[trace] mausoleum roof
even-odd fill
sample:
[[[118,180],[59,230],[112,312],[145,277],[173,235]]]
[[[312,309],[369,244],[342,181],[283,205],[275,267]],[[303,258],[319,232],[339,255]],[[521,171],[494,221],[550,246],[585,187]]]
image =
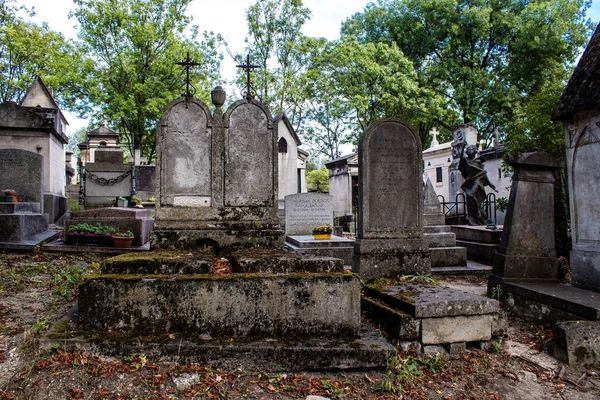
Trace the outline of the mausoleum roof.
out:
[[[103,126],[96,128],[87,132],[88,136],[106,136],[117,137],[118,133],[115,131],[111,129],[104,126]]]
[[[443,150],[451,148],[451,142],[446,142],[433,147],[431,147],[423,151],[423,154],[427,154]]]
[[[297,146],[303,145],[302,144],[298,136],[292,126],[288,118],[285,113],[280,113],[273,118],[274,122],[276,125],[279,121],[283,121],[291,135],[295,141]]]
[[[600,108],[600,23],[596,29],[569,81],[552,116],[552,120],[564,120],[569,118],[572,114],[576,112]]]

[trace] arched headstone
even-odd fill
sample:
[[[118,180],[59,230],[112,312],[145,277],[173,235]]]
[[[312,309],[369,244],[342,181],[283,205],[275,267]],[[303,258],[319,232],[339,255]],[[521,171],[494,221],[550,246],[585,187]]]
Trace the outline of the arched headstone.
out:
[[[354,270],[365,280],[398,274],[412,273],[430,270],[429,249],[423,238],[422,217],[422,195],[423,191],[422,172],[422,150],[420,140],[407,124],[397,119],[389,118],[375,122],[367,128],[359,143],[359,230],[355,250]]]

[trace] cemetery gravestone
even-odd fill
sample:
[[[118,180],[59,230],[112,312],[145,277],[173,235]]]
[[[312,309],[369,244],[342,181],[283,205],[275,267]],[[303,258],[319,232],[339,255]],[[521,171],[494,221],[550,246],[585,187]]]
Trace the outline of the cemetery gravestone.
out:
[[[359,145],[359,230],[354,252],[354,271],[360,274],[365,281],[379,277],[430,270],[429,247],[423,238],[422,213],[423,204],[422,199],[423,190],[422,173],[422,153],[420,140],[407,124],[397,119],[389,118],[375,122],[367,129],[361,138]]]
[[[285,229],[286,235],[312,235],[312,229],[319,226],[328,225],[333,226],[333,198],[331,195],[318,193],[298,193],[300,194],[289,195],[285,197]]]
[[[0,189],[14,189],[17,193],[17,197],[20,202],[32,202],[39,203],[43,208],[43,156],[29,151],[17,149],[0,149]]]
[[[276,133],[269,111],[260,103],[252,99],[240,100],[231,105],[224,114],[221,108],[225,99],[224,91],[217,86],[211,96],[216,109],[213,115],[200,100],[189,98],[180,98],[168,106],[159,125],[159,136],[157,150],[157,196],[155,229],[151,239],[152,247],[188,249],[208,246],[214,250],[227,251],[241,245],[255,244],[268,246],[283,244],[283,233],[280,229],[277,214],[277,172]]]
[[[48,214],[43,214],[43,179],[44,175],[43,166],[43,155],[19,149],[0,149],[0,189],[13,189],[16,193],[18,202],[0,203],[0,242],[6,242],[0,248],[12,248],[31,249],[40,242],[56,236],[56,232],[48,232]],[[11,247],[11,243],[20,244],[24,247]],[[40,235],[39,240],[29,240]]]
[[[162,205],[191,206],[211,206],[211,133],[210,126],[211,114],[207,107],[199,101],[194,99],[185,100],[181,99],[173,104],[167,109],[162,123],[161,148],[162,152],[160,159],[161,171],[160,180]]]

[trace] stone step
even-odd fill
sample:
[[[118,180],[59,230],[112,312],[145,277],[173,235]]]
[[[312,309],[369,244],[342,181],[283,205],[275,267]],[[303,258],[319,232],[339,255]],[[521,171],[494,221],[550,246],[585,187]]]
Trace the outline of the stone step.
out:
[[[31,238],[48,230],[48,214],[15,213],[13,214],[0,214],[0,225],[3,229],[0,229],[0,242],[19,242]]]
[[[458,246],[467,248],[467,256],[468,260],[472,260],[488,265],[492,265],[494,257],[496,251],[500,246],[499,244],[495,244],[460,240],[457,239],[456,244]]]
[[[465,247],[453,246],[450,247],[438,247],[430,248],[430,252],[431,266],[433,268],[449,266],[467,266],[467,250]]]
[[[474,262],[468,261],[466,266],[450,266],[436,267],[431,269],[431,274],[438,275],[462,275],[477,274],[481,275],[488,274],[492,272],[492,267],[487,265],[481,264]]]
[[[99,275],[90,277],[79,288],[79,317],[84,330],[105,332],[109,330],[154,334],[173,333],[202,334],[214,337],[290,336],[307,337],[321,336],[328,337],[357,335],[360,328],[360,281],[355,274],[332,273],[324,274],[269,275],[235,274],[227,276],[205,275]]]
[[[456,245],[456,238],[453,232],[441,232],[439,233],[425,233],[423,236],[425,240],[429,243],[429,248],[436,247],[450,247]]]
[[[140,355],[140,344],[146,356],[152,360],[174,362],[182,364],[196,363],[226,370],[235,370],[239,368],[248,371],[293,371],[347,369],[385,368],[387,359],[396,352],[395,348],[383,338],[381,334],[365,321],[361,325],[357,336],[349,338],[335,338],[317,337],[311,338],[283,337],[243,338],[239,340],[230,337],[216,338],[194,335],[168,334],[148,336],[118,332],[103,335],[68,329],[77,326],[76,321],[71,322],[64,320],[44,337],[40,338],[40,350],[47,351],[57,348],[67,351],[83,351],[108,357],[122,357]]]
[[[36,202],[22,202],[12,203],[0,202],[0,214],[29,213],[36,214],[40,214],[41,210],[40,203]]]
[[[424,226],[424,232],[425,234],[430,233],[434,233],[451,232],[451,227],[447,225],[433,225],[431,226]]]
[[[489,229],[485,226],[454,225],[452,225],[451,228],[452,232],[456,234],[457,240],[464,241],[487,243],[495,245],[499,245],[502,234],[502,227],[499,226],[500,229],[494,230]]]

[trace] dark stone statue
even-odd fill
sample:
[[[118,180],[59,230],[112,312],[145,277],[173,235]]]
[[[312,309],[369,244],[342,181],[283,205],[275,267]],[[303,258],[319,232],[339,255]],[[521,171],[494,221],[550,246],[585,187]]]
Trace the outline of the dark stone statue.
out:
[[[468,219],[469,225],[486,225],[486,219],[482,210],[482,206],[486,199],[486,195],[485,186],[488,186],[497,192],[496,188],[489,180],[481,160],[477,155],[477,148],[473,144],[467,147],[463,147],[463,149],[458,168],[464,180],[464,182],[461,187],[466,196]]]

